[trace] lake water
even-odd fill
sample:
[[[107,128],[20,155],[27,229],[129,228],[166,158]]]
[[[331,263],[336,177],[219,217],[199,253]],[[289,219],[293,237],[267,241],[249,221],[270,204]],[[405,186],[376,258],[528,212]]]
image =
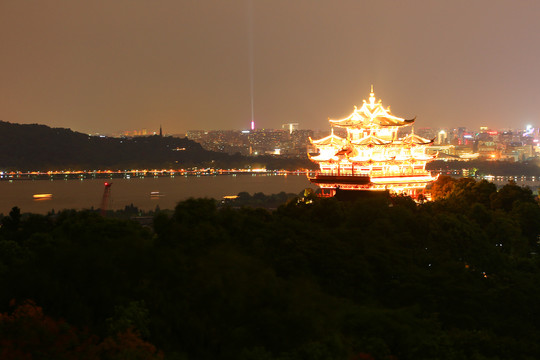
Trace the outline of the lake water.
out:
[[[315,188],[309,181],[305,175],[269,175],[241,174],[235,176],[229,175],[157,177],[151,177],[124,179],[112,179],[111,193],[108,208],[112,210],[122,209],[127,205],[132,204],[144,210],[154,210],[158,204],[161,209],[173,209],[177,202],[192,197],[206,197],[219,199],[227,195],[235,195],[243,191],[250,193],[261,192],[267,195],[282,192],[298,194],[307,187]],[[12,207],[17,206],[24,212],[40,213],[44,214],[52,210],[100,208],[106,179],[87,179],[82,180],[24,180],[0,181],[0,213],[8,214]],[[52,194],[51,199],[39,200],[33,200],[33,194]],[[160,196],[151,196],[151,192],[159,192]]]

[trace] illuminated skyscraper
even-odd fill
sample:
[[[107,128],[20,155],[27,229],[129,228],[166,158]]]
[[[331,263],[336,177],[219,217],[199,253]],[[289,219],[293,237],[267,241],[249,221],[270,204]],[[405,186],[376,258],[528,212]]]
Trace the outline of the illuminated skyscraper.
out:
[[[289,133],[290,134],[294,133],[292,132],[298,130],[299,124],[297,123],[288,123],[286,124],[282,124],[282,129],[287,130]]]
[[[442,145],[446,144],[447,140],[447,135],[446,131],[442,130],[440,130],[440,132],[438,134],[438,139],[437,141],[438,145]]]

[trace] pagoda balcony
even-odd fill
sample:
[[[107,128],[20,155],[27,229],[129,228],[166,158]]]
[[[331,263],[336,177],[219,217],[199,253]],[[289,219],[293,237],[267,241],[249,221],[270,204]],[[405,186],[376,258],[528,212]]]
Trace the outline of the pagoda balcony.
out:
[[[312,183],[319,184],[368,184],[371,182],[370,177],[367,173],[360,173],[356,174],[348,173],[344,174],[321,172],[316,172],[313,177],[309,177],[309,179]]]
[[[347,178],[352,177],[383,177],[406,176],[419,176],[430,175],[431,172],[422,168],[414,169],[407,167],[394,171],[387,169],[375,169],[368,170],[362,169],[354,170],[354,172],[351,171],[350,168],[346,169],[326,169],[320,170],[315,173],[316,176],[329,177],[343,177]]]

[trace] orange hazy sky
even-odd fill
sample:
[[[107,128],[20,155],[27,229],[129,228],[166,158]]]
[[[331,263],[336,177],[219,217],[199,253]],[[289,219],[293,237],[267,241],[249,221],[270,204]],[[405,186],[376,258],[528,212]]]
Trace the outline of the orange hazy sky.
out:
[[[344,0],[159,0],[94,0],[90,1],[54,0],[2,0],[0,4],[0,120],[18,123],[38,123],[90,133],[114,133],[145,128],[153,132],[162,125],[165,133],[173,134],[193,129],[242,129],[248,127],[253,113],[257,127],[278,128],[282,123],[297,122],[301,128],[324,129],[329,127],[328,118],[344,118],[369,95],[370,84],[374,85],[376,96],[398,116],[408,118],[417,116],[416,127],[489,126],[493,128],[521,128],[529,124],[540,127],[540,1],[458,0],[447,1],[425,0],[390,1]]]

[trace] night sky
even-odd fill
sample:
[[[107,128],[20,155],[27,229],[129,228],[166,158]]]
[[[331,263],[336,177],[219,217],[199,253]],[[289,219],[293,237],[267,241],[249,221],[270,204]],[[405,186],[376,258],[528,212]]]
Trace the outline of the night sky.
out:
[[[1,0],[0,8],[0,120],[18,123],[38,123],[90,133],[114,133],[145,128],[156,132],[162,124],[165,133],[174,134],[194,129],[247,129],[253,112],[257,128],[279,128],[283,123],[298,122],[301,128],[329,129],[328,118],[345,118],[369,96],[370,85],[374,84],[375,94],[398,116],[408,118],[417,116],[416,127],[489,126],[493,128],[521,128],[529,124],[540,127],[540,1],[467,1],[259,0],[169,0],[125,0],[59,1]]]

